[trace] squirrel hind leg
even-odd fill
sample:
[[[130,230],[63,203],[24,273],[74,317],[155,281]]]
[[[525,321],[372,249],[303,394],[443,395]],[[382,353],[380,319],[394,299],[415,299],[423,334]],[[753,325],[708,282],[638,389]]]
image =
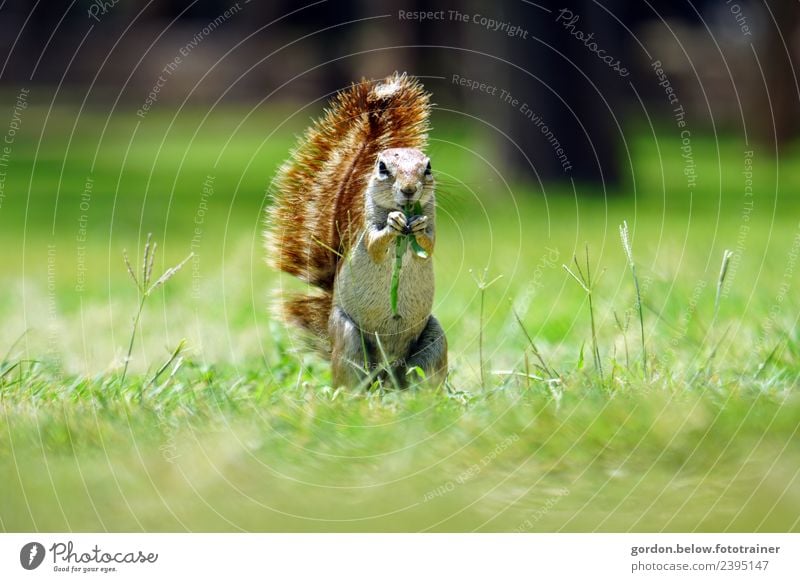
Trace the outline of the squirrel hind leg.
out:
[[[336,387],[343,386],[351,388],[369,388],[376,380],[384,387],[406,388],[404,360],[399,360],[388,364],[383,360],[381,350],[372,338],[363,333],[346,312],[339,307],[333,307],[330,315],[329,330],[332,347],[331,360],[333,385]]]
[[[371,355],[371,347],[367,339],[349,316],[339,307],[334,306],[330,313],[329,326],[329,332],[332,350],[331,356],[333,383],[335,387],[343,386],[354,387],[368,382],[374,370]]]
[[[445,332],[436,318],[430,314],[427,324],[416,341],[411,347],[406,365],[408,369],[419,367],[424,371],[427,382],[433,386],[437,386],[443,383],[447,374],[447,342]]]

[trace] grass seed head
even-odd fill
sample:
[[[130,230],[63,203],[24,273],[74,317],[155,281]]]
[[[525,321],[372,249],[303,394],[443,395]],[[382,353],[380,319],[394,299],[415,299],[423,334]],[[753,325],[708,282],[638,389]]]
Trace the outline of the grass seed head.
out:
[[[619,228],[622,245],[629,264],[632,266],[634,262],[633,259],[632,246],[630,240],[629,231],[627,221],[623,221]]]

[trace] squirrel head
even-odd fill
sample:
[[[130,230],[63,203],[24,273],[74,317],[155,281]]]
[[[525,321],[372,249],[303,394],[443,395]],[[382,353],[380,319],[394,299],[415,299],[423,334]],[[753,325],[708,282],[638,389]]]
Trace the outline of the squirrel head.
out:
[[[410,148],[393,148],[384,150],[378,154],[370,184],[373,201],[381,207],[397,210],[418,202],[424,206],[434,195],[434,181],[431,169],[430,159],[419,150]]]

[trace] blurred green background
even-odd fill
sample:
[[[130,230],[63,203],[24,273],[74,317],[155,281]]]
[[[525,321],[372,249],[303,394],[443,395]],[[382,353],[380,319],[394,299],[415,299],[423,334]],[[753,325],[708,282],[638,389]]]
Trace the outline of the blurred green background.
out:
[[[158,292],[145,314],[143,356],[132,364],[143,370],[182,337],[189,337],[197,356],[209,361],[257,359],[270,350],[273,291],[297,284],[268,270],[262,246],[263,212],[270,199],[270,182],[309,118],[280,106],[153,114],[141,122],[126,109],[112,115],[33,104],[25,111],[24,130],[17,136],[5,182],[2,238],[7,252],[2,255],[4,345],[9,345],[21,335],[28,352],[53,352],[66,372],[85,373],[106,369],[119,361],[137,294],[123,263],[123,249],[139,264],[145,235],[152,232],[159,246],[158,264],[162,270],[194,251],[195,257],[175,280]],[[691,298],[712,303],[723,249],[735,252],[724,290],[723,313],[737,317],[755,335],[781,292],[798,228],[796,196],[783,194],[798,190],[797,149],[788,151],[778,167],[775,158],[754,157],[755,197],[745,197],[745,145],[733,136],[693,140],[699,187],[687,194],[679,138],[667,127],[656,133],[631,127],[628,151],[637,181],[605,196],[590,184],[553,183],[545,186],[509,181],[493,167],[491,143],[480,128],[467,128],[450,112],[436,111],[430,152],[437,165],[440,235],[436,264],[439,282],[436,309],[450,326],[465,326],[471,338],[476,330],[474,317],[466,317],[478,291],[472,275],[486,268],[491,278],[503,275],[490,294],[489,322],[504,322],[495,341],[507,342],[510,299],[521,301],[537,332],[559,347],[576,343],[586,332],[577,324],[574,303],[583,294],[560,267],[589,244],[593,266],[606,272],[601,280],[608,306],[622,313],[633,302],[617,227],[625,220],[631,228],[635,253],[647,281],[646,302],[653,311],[653,326],[662,312],[677,321]],[[778,312],[792,321],[790,296]]]

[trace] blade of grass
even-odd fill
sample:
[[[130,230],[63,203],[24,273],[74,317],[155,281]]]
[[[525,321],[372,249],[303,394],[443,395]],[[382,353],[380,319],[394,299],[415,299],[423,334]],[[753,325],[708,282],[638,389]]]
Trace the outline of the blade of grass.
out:
[[[642,368],[645,378],[648,377],[646,341],[644,328],[643,309],[640,286],[633,254],[628,228],[627,221],[623,221],[619,228],[622,244],[633,278],[636,295],[636,306],[639,318],[642,352]]]
[[[512,313],[526,338],[528,341],[534,355],[539,362],[539,366],[549,377],[554,378],[558,377],[558,374],[546,363],[539,350],[532,338],[525,327],[520,317],[514,308],[512,307]],[[527,351],[526,353],[526,364],[527,362]]]
[[[585,267],[586,271],[585,274],[574,254],[573,261],[577,274],[571,270],[569,266],[562,264],[564,269],[579,285],[585,292],[587,296],[589,307],[590,324],[592,343],[592,351],[594,366],[598,373],[601,382],[603,382],[603,372],[597,337],[593,301],[593,284],[591,278],[591,273],[589,260],[588,243],[585,248],[586,258]]]
[[[727,274],[730,261],[733,255],[733,253],[727,249],[723,251],[723,255],[720,272],[718,278],[715,297],[714,310],[712,321],[712,326],[718,314],[722,289]]]
[[[135,341],[137,331],[146,300],[155,289],[164,284],[177,274],[188,261],[193,257],[195,253],[190,253],[185,259],[178,264],[166,270],[152,286],[148,287],[151,280],[157,246],[152,240],[152,233],[148,233],[144,250],[144,256],[142,265],[141,282],[137,279],[127,254],[127,251],[123,249],[123,260],[130,275],[140,293],[139,304],[132,325],[128,348],[119,382],[120,387],[124,387]],[[139,385],[139,399],[143,402],[145,382]]]
[[[486,278],[489,270],[486,267],[478,278],[470,271],[478,287],[480,296],[479,327],[479,351],[481,384],[483,388],[486,388],[485,364],[483,347],[484,327],[484,313],[485,293],[486,289],[500,279],[502,274],[487,282]]]

